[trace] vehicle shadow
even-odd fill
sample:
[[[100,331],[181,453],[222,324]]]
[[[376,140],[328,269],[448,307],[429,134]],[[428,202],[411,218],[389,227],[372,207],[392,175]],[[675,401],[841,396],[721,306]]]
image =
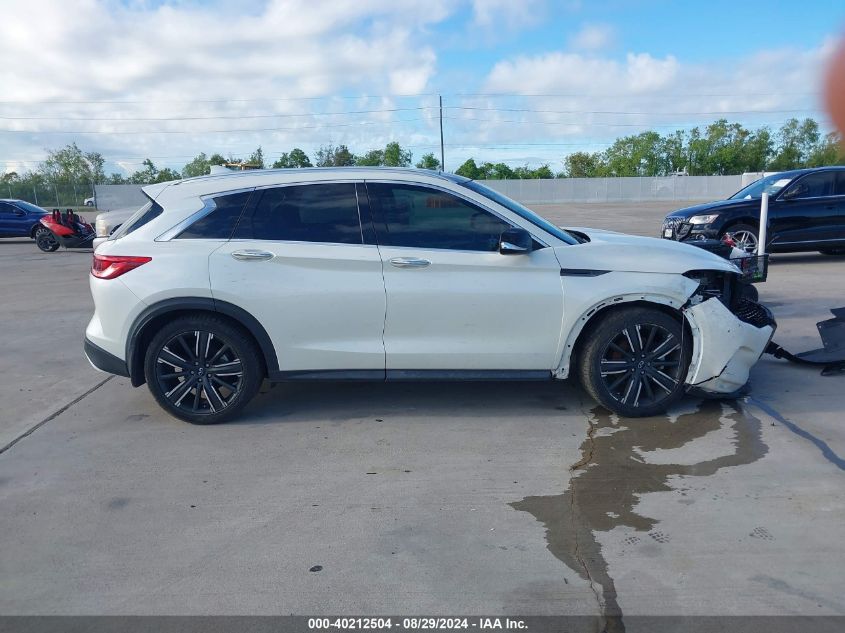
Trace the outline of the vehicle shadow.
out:
[[[769,265],[773,266],[791,264],[816,263],[824,263],[841,262],[845,261],[845,254],[837,255],[827,255],[816,252],[809,252],[805,253],[778,253],[770,255]]]
[[[303,422],[328,420],[340,423],[351,419],[378,418],[390,416],[437,418],[456,416],[478,418],[510,416],[519,417],[547,416],[564,411],[579,412],[579,401],[584,399],[579,387],[570,381],[523,382],[375,382],[347,382],[297,382],[265,384],[261,392],[236,420],[228,424],[270,424],[289,421]]]

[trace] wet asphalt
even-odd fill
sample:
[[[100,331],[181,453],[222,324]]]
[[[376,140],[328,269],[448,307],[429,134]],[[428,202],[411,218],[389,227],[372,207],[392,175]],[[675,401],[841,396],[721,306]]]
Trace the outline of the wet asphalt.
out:
[[[65,251],[42,255],[29,240],[0,240],[0,276],[3,354],[0,363],[0,553],[0,614],[458,614],[573,614],[594,616],[608,630],[625,630],[625,619],[641,615],[845,615],[843,528],[845,524],[845,376],[820,377],[818,372],[766,357],[753,369],[751,395],[738,401],[686,400],[668,415],[639,420],[622,420],[595,406],[574,383],[364,384],[291,384],[266,386],[237,422],[214,427],[193,427],[163,415],[145,390],[91,370],[81,353],[82,332],[92,310],[86,275],[91,253]],[[760,296],[780,321],[776,341],[794,352],[819,346],[815,325],[830,307],[845,305],[845,259],[806,254],[775,257]],[[654,234],[669,204],[640,204],[537,207],[557,223]]]

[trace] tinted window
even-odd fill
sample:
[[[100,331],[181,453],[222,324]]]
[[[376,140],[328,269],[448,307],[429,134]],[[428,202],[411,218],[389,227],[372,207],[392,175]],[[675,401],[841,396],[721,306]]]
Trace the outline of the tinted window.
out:
[[[260,197],[253,207],[253,212],[243,218],[238,227],[235,237],[249,239],[317,242],[352,244],[362,244],[362,236],[355,187],[353,183],[298,185],[274,188],[256,192]]]
[[[41,214],[45,214],[46,210],[42,208],[28,202],[20,200],[22,201],[17,201],[16,206],[30,213]]]
[[[484,251],[498,251],[500,234],[511,226],[496,216],[453,195],[436,190],[409,185],[368,183],[367,188],[370,202],[379,236],[379,244],[427,248]]]
[[[9,216],[14,215],[13,208],[10,204],[0,202],[0,214],[5,216]]]
[[[821,172],[807,175],[799,180],[790,190],[797,190],[796,199],[828,196],[833,195],[836,172]]]
[[[164,209],[153,200],[139,209],[130,219],[123,223],[119,229],[113,233],[110,239],[118,239],[135,231],[159,216]]]
[[[836,178],[836,187],[834,195],[845,195],[845,171],[838,171]]]
[[[243,209],[249,199],[251,192],[242,192],[233,194],[218,196],[211,202],[214,206],[212,211],[192,224],[178,235],[176,239],[220,239],[227,240],[231,237]]]

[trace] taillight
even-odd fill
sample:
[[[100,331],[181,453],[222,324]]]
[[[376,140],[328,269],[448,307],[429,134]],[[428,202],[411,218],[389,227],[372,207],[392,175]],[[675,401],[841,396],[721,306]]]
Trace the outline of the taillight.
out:
[[[91,272],[93,276],[102,279],[113,279],[150,261],[152,257],[124,256],[117,256],[99,255],[95,253],[93,260]]]

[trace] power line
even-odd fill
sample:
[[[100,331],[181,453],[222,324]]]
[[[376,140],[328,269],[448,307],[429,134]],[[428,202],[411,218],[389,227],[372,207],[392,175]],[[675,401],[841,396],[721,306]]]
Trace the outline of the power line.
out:
[[[184,121],[203,120],[238,119],[287,118],[323,116],[352,115],[400,112],[407,111],[420,111],[432,108],[424,107],[409,107],[407,108],[396,108],[333,112],[295,113],[283,113],[246,115],[242,114],[232,115],[199,116],[185,117],[87,117],[27,116],[18,117],[0,115],[0,119],[5,120],[55,120],[84,122],[93,121],[103,121],[118,122],[127,121],[131,122],[144,121]]]
[[[0,133],[20,133],[44,135],[49,134],[110,135],[135,135],[158,134],[213,134],[249,132],[290,131],[346,127],[354,127],[368,125],[387,125],[397,123],[409,123],[428,120],[424,118],[404,119],[386,121],[362,121],[338,124],[324,124],[313,126],[304,126],[282,127],[215,130],[144,130],[122,131],[107,131],[37,130],[0,130]]]

